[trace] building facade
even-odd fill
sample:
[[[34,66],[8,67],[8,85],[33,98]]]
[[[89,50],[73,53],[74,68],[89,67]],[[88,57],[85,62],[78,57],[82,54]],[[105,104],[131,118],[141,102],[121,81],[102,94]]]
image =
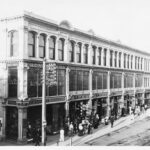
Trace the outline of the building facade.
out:
[[[46,86],[46,113],[47,125],[51,133],[53,134],[57,133],[64,124],[65,117],[69,116],[71,120],[84,113],[88,116],[92,112],[97,113],[101,119],[102,119],[110,115],[113,110],[116,116],[121,116],[123,107],[127,114],[130,105],[134,108],[137,105],[145,104],[150,105],[150,54],[113,41],[108,40],[98,36],[91,30],[86,32],[75,28],[67,21],[63,21],[59,23],[34,14],[29,12],[24,12],[23,15],[17,16],[10,18],[1,19],[0,24],[0,68],[1,72],[0,77],[0,139],[11,138],[21,141],[26,140],[27,127],[28,123],[41,125],[42,79],[42,62],[45,57],[47,64],[56,63],[56,76],[57,84],[52,86]]]

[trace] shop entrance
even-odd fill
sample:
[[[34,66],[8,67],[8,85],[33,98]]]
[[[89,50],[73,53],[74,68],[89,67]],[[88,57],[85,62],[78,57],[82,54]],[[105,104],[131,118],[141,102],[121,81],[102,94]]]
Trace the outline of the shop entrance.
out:
[[[60,104],[50,104],[46,106],[46,112],[47,128],[47,134],[49,134],[49,135],[58,133],[61,127],[63,127],[64,123],[65,115],[65,110],[64,103]],[[40,106],[36,106],[34,107],[29,107],[27,113],[28,111],[27,115],[28,121],[31,125],[33,127],[40,127],[41,129],[42,113],[42,107]]]
[[[8,106],[6,108],[6,138],[8,139],[17,140],[18,136],[18,109],[16,107],[12,107]]]

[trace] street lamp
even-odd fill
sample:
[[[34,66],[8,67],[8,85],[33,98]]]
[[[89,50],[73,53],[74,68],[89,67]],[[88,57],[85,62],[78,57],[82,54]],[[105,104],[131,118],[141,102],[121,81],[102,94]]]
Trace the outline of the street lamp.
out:
[[[46,103],[45,99],[46,95],[45,92],[46,86],[45,88],[46,84],[46,80],[45,82],[46,78],[46,60],[44,57],[43,64],[43,75],[42,90],[42,145],[46,146]]]

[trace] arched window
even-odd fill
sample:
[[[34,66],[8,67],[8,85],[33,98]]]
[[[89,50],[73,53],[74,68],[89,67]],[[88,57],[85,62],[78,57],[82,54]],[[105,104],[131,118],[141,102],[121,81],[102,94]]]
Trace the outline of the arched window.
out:
[[[35,33],[33,32],[29,32],[28,35],[28,51],[29,53],[28,52],[29,57],[35,57]]]
[[[44,58],[45,56],[45,46],[46,40],[45,35],[41,34],[39,38],[39,56],[40,58]]]
[[[10,33],[9,31],[10,43],[10,55],[11,57],[19,55],[18,54],[18,40],[19,42],[18,37],[18,32],[16,31],[11,31]]]
[[[74,60],[74,43],[75,42],[71,41],[69,43],[69,51],[68,49],[69,55],[69,62],[73,62]]]
[[[59,39],[58,44],[58,60],[63,61],[64,57],[63,58],[64,52],[64,40],[63,39]]]
[[[76,59],[77,63],[81,63],[81,44],[79,43],[77,44],[76,55]]]
[[[56,59],[55,58],[55,38],[54,37],[50,37],[49,42],[49,58],[52,60]]]
[[[84,63],[87,64],[88,62],[88,45],[84,45],[83,55],[84,59]]]

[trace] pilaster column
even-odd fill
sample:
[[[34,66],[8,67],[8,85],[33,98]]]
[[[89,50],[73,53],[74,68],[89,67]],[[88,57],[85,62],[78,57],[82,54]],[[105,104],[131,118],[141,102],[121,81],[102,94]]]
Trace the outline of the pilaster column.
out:
[[[58,47],[59,37],[57,37],[55,43],[55,60],[58,61]]]
[[[18,45],[19,45],[17,53],[17,57],[21,58],[22,60],[24,57],[24,52],[25,54],[24,47],[24,27],[21,27],[19,30],[19,36],[18,34],[19,38],[18,37],[19,40]]]
[[[40,33],[36,34],[36,57],[39,58],[39,38],[40,34],[38,34]]]
[[[91,68],[89,71],[89,100],[87,105],[88,109],[88,112],[86,113],[91,114],[92,110],[92,95],[93,97],[92,92],[92,77],[93,71]]]
[[[68,66],[66,69],[66,102],[65,104],[66,116],[70,115],[69,114],[69,74],[70,70]]]
[[[117,53],[116,58],[117,56],[116,61],[116,67],[119,68],[119,52],[117,50]]]
[[[108,71],[107,78],[107,87],[108,91],[107,104],[107,115],[109,118],[110,114],[110,71]]]
[[[101,55],[101,66],[104,66],[104,48],[102,46]]]
[[[27,64],[23,63],[25,62],[20,62],[18,68],[18,88],[19,86],[18,91],[18,98],[21,100],[23,100],[27,98]]]
[[[128,67],[128,54],[126,54],[126,70]]]
[[[18,107],[18,142],[25,142],[26,140],[26,131],[27,133],[26,129],[27,117],[27,108]]]
[[[46,54],[45,58],[48,59],[50,59],[49,54],[49,36],[47,34],[46,39]]]
[[[68,38],[66,38],[64,42],[64,61],[67,62],[68,62]]]
[[[88,64],[91,65],[92,63],[92,54],[91,56],[92,52],[92,47],[91,42],[88,47]]]
[[[29,55],[28,42],[28,32],[29,32],[27,28],[25,28],[24,31],[24,41],[23,50],[24,48],[23,52],[24,58],[27,58]]]
[[[1,87],[0,85],[0,92],[1,90],[0,95],[0,97],[5,98],[9,97],[8,96],[8,69],[6,64],[1,64],[0,67],[0,73],[1,71],[0,76],[0,80],[1,78],[0,83]]]
[[[6,123],[5,125],[6,121],[6,107],[1,104],[3,103],[0,103],[0,141],[6,140],[5,139],[6,135],[5,131],[6,127]],[[3,100],[1,99],[0,99],[1,101]]]
[[[84,62],[83,58],[84,60],[84,58],[83,54],[84,55],[83,51],[84,53],[84,43],[82,43],[81,48],[81,64],[85,63]]]
[[[124,54],[125,53],[121,52],[121,67],[123,70],[124,66]]]

